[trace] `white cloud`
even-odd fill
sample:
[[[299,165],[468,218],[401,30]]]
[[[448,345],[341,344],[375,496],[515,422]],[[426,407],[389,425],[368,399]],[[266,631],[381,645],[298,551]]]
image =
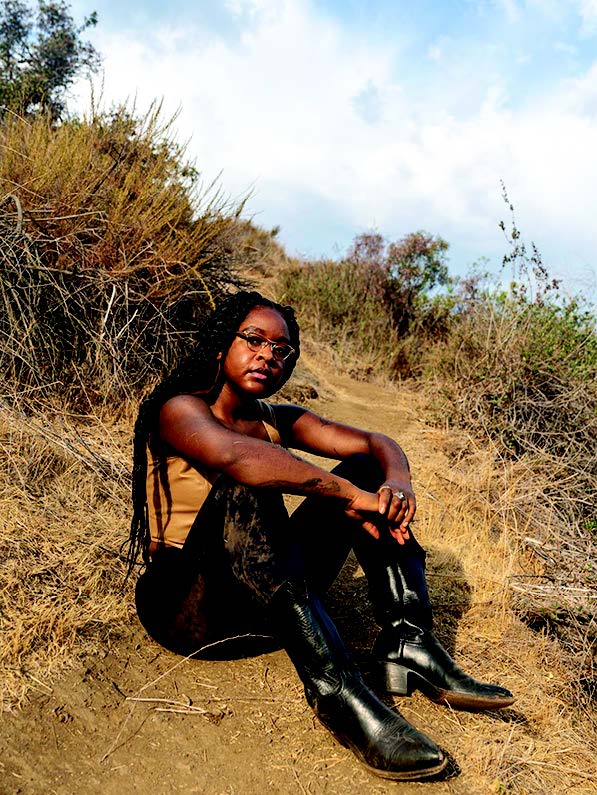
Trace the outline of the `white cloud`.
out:
[[[236,17],[242,17],[243,15],[267,17],[272,18],[279,12],[283,13],[292,3],[287,0],[226,0],[225,5],[228,10]]]
[[[590,259],[597,248],[593,211],[597,198],[597,159],[593,153],[597,133],[597,67],[579,79],[514,110],[500,77],[487,82],[482,103],[464,110],[457,103],[479,85],[474,63],[453,89],[434,93],[433,86],[412,81],[412,67],[391,40],[372,42],[316,11],[307,1],[228,0],[235,17],[252,17],[235,41],[196,28],[161,29],[154,34],[98,33],[97,46],[105,55],[105,96],[111,99],[137,95],[140,107],[163,95],[167,112],[181,107],[177,127],[209,180],[222,170],[224,188],[237,196],[256,186],[250,208],[266,226],[281,223],[288,239],[303,239],[308,250],[310,227],[322,227],[320,253],[330,253],[337,238],[330,230],[327,239],[320,208],[333,208],[334,218],[353,234],[373,224],[392,237],[422,227],[445,236],[458,248],[481,255],[503,249],[496,223],[504,216],[499,181],[504,179],[529,235],[549,248],[569,238],[578,256]],[[509,15],[518,14],[518,4],[509,1],[504,5]]]
[[[517,0],[495,0],[497,6],[501,8],[505,13],[508,19],[512,22],[518,22],[521,17],[521,10],[518,4]]]
[[[580,22],[580,32],[586,36],[591,36],[597,33],[597,0],[526,0],[527,5],[531,8],[535,8],[540,10],[544,16],[555,21],[564,20],[572,13]]]
[[[578,0],[580,14],[583,22],[583,26],[586,32],[591,34],[597,32],[597,0]]]
[[[553,46],[554,51],[566,54],[567,55],[577,55],[577,47],[566,42],[556,41]]]
[[[443,54],[440,46],[436,45],[432,45],[428,48],[427,55],[428,58],[433,61],[437,61],[441,60]]]

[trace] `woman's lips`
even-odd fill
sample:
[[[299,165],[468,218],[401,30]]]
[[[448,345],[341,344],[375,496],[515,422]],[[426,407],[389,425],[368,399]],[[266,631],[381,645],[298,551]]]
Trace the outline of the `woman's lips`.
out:
[[[253,370],[254,371],[249,371],[249,375],[261,381],[265,381],[270,379],[272,375],[271,371]]]

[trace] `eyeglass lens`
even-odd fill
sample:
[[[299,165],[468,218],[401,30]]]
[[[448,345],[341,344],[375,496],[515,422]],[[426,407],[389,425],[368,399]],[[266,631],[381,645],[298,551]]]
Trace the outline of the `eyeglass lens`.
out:
[[[283,343],[276,343],[260,336],[255,334],[249,335],[239,335],[246,341],[249,348],[255,352],[264,348],[268,345],[271,346],[272,354],[276,359],[283,360],[289,357],[293,351],[292,347]]]

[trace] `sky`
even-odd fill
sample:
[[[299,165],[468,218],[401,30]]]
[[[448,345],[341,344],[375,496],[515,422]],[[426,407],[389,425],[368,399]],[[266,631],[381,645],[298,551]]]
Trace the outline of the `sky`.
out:
[[[98,26],[87,34],[104,58],[102,75],[94,81],[104,107],[128,99],[142,113],[154,99],[162,100],[165,118],[177,112],[174,129],[207,183],[217,178],[224,193],[235,201],[251,193],[244,214],[265,228],[280,227],[279,238],[290,254],[313,258],[342,256],[356,235],[374,229],[392,241],[420,228],[448,240],[450,272],[463,276],[476,261],[498,274],[508,245],[498,223],[511,217],[503,199],[501,183],[505,185],[524,239],[537,245],[550,272],[563,279],[564,289],[596,299],[597,263],[597,0],[336,0],[169,0],[76,0],[70,4],[76,21],[97,10]],[[73,86],[71,108],[88,109],[91,90],[85,79]]]

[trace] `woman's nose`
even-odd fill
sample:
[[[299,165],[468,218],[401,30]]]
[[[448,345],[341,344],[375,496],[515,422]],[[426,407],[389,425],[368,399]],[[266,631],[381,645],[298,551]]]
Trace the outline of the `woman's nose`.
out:
[[[265,359],[267,361],[274,361],[275,357],[273,356],[273,352],[271,344],[266,344],[259,349],[258,355]]]

